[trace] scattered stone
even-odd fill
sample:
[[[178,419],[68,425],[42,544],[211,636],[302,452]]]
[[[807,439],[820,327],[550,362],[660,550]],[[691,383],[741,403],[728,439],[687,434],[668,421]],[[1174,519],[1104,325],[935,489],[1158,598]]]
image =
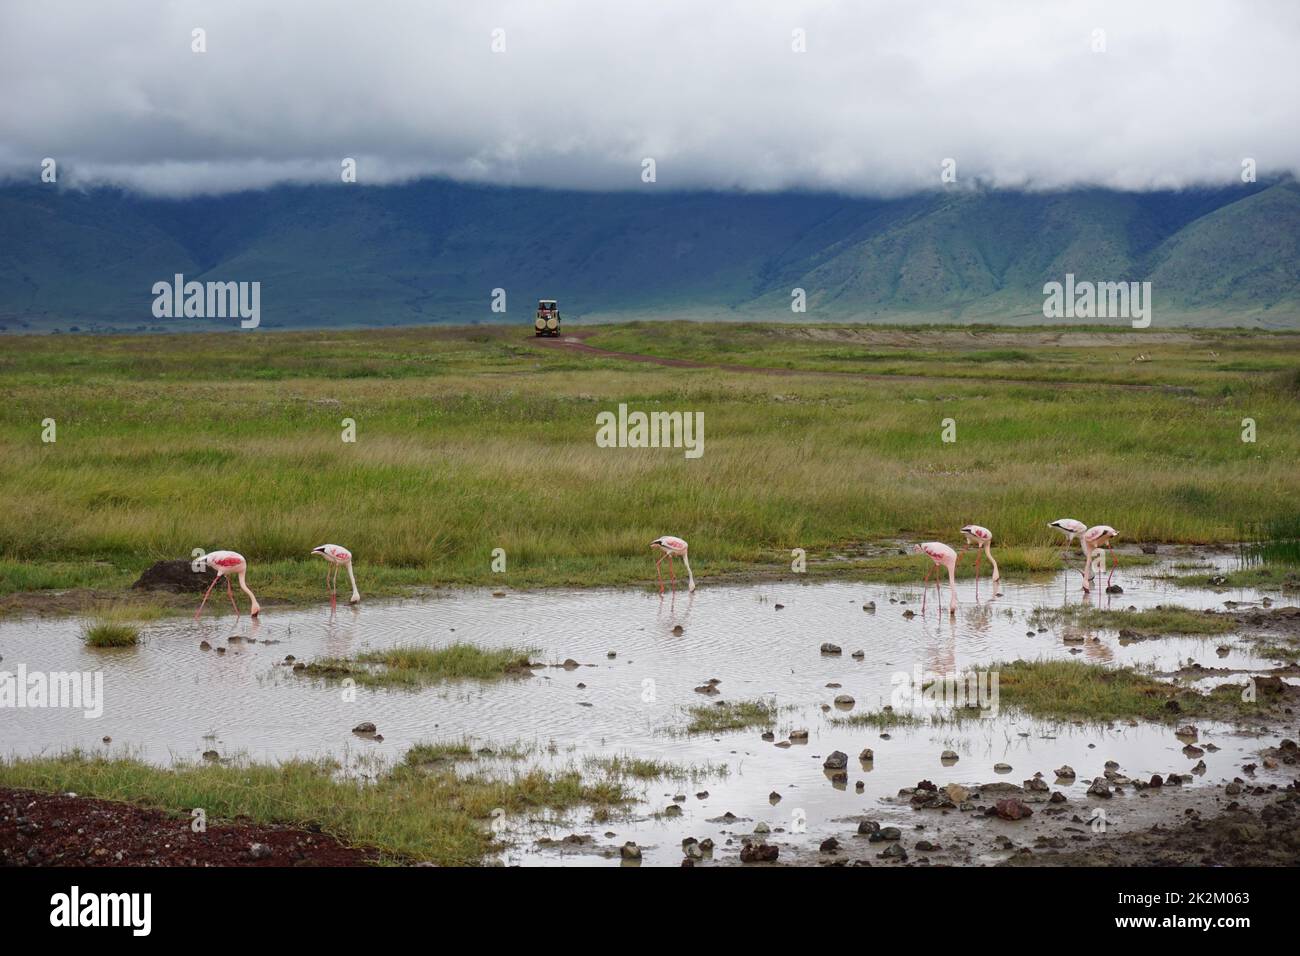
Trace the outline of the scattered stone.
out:
[[[1074,779],[1076,776],[1074,769],[1068,765],[1064,765],[1061,767],[1056,769],[1054,772],[1057,778],[1062,779]]]
[[[831,853],[836,852],[839,848],[839,843],[834,837],[830,837],[822,842],[819,848],[821,853]]]
[[[1096,777],[1086,793],[1106,799],[1111,798],[1112,792],[1108,783],[1104,777]]]
[[[641,850],[635,842],[629,841],[624,844],[620,850],[620,854],[623,859],[630,860],[639,860],[643,857]]]
[[[998,773],[1008,773],[1013,770],[1012,766],[1006,763],[999,762],[994,765],[994,771]]]
[[[1032,809],[1025,803],[1015,798],[1008,798],[997,802],[994,811],[999,818],[1013,821],[1022,819],[1032,815]]]
[[[742,863],[775,862],[779,855],[779,848],[774,845],[749,843],[742,847],[740,857]]]
[[[273,851],[271,847],[259,842],[255,842],[250,845],[249,851],[252,858],[257,860],[266,859],[273,855]]]
[[[946,764],[950,764],[958,761],[959,756],[956,752],[949,749],[944,751],[941,755],[940,760]]]
[[[680,636],[684,634],[684,630],[683,626],[679,625],[675,625],[672,629],[671,633],[675,636]]]
[[[848,757],[846,753],[836,750],[826,758],[823,764],[823,768],[829,770],[842,770],[847,767]]]
[[[789,735],[789,740],[793,742],[807,742],[809,738],[809,731],[805,729],[798,729],[796,730],[792,730]]]
[[[860,762],[868,763],[874,761],[874,751],[870,748],[864,748],[859,755]]]
[[[839,655],[842,653],[842,649],[838,645],[828,642],[821,644],[820,653],[827,655]]]
[[[855,700],[851,695],[845,694],[835,696],[834,703],[838,708],[851,709],[855,704]]]
[[[376,733],[376,726],[374,723],[366,721],[356,725],[352,730],[353,733],[360,734],[372,734]]]

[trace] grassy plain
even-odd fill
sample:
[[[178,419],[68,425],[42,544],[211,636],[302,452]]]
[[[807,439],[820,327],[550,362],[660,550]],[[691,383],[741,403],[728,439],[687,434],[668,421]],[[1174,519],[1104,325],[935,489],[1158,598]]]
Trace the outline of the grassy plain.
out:
[[[955,543],[962,523],[993,527],[1006,575],[1052,569],[1059,563],[1059,540],[1045,523],[1066,516],[1121,528],[1120,542],[1220,543],[1236,540],[1244,527],[1294,513],[1300,478],[1300,334],[790,326],[667,322],[591,328],[585,341],[600,348],[784,370],[779,374],[674,368],[537,345],[525,328],[497,327],[118,336],[9,336],[0,341],[0,494],[0,595],[69,587],[118,592],[155,559],[189,557],[195,549],[235,549],[250,558],[250,583],[264,602],[320,598],[326,568],[308,552],[325,541],[352,548],[363,595],[398,593],[413,585],[541,586],[654,584],[650,540],[667,532],[688,538],[697,578],[789,569],[791,548],[807,549],[810,571],[900,574],[907,559],[860,560],[862,544],[937,538]],[[689,461],[680,449],[613,449],[595,445],[596,415],[623,403],[640,410],[704,412],[705,455]],[[506,572],[491,569],[496,547],[505,551]],[[945,418],[955,423],[956,442],[942,441]],[[1254,421],[1255,442],[1242,441],[1244,418]]]

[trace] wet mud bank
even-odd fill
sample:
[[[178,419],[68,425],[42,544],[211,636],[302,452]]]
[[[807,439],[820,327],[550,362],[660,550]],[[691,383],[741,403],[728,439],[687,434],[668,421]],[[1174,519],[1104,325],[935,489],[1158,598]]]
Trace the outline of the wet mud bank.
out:
[[[101,866],[275,866],[361,866],[378,862],[378,851],[347,846],[320,831],[233,821],[206,821],[203,831],[195,832],[193,817],[119,802],[22,789],[0,788],[0,867]]]

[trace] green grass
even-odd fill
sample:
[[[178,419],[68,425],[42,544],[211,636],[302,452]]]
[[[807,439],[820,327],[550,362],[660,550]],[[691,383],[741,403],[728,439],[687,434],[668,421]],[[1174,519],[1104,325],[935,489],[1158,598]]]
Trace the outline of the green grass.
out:
[[[1088,721],[1104,721],[1127,717],[1135,717],[1160,720],[1168,716],[1164,705],[1175,693],[1173,686],[1125,669],[1109,668],[1077,660],[1028,662],[1022,661],[990,665],[989,671],[998,674],[999,702],[1035,717],[1054,719],[1080,719]]]
[[[74,752],[62,756],[0,761],[0,785],[122,801],[182,813],[197,807],[205,808],[210,821],[243,817],[260,824],[316,825],[347,844],[377,848],[391,859],[431,861],[441,865],[477,865],[495,846],[487,823],[494,810],[531,817],[567,811],[582,805],[605,812],[631,801],[632,795],[615,780],[588,781],[577,771],[548,772],[533,768],[496,777],[483,774],[457,774],[452,766],[402,763],[370,783],[339,778],[335,762],[294,761],[278,765],[183,765],[167,771],[132,759],[107,759]]]
[[[829,722],[834,725],[859,728],[886,729],[895,727],[919,725],[922,721],[913,715],[891,710],[881,710],[872,712],[864,711],[830,717]]]
[[[1192,588],[1215,588],[1236,589],[1249,588],[1261,590],[1300,591],[1300,570],[1274,565],[1257,565],[1224,572],[1209,570],[1200,573],[1174,575],[1170,579],[1180,586]],[[1225,580],[1220,584],[1211,584],[1211,580],[1221,577]]]
[[[1115,668],[1074,660],[1018,661],[992,664],[987,669],[998,676],[999,703],[1031,716],[1046,719],[1103,722],[1126,718],[1171,721],[1190,716],[1203,715],[1223,719],[1259,713],[1259,705],[1240,701],[1240,688],[1225,684],[1208,694],[1200,694],[1142,674],[1129,668]],[[1168,708],[1169,701],[1177,701],[1180,709],[1175,711]]]
[[[139,639],[139,628],[128,623],[100,619],[90,622],[83,626],[83,637],[88,646],[99,648],[115,648],[133,646],[137,644]]]
[[[709,762],[702,764],[686,764],[651,758],[642,758],[626,753],[611,756],[589,757],[584,762],[584,766],[600,770],[607,778],[616,779],[629,778],[639,780],[665,779],[679,781],[697,781],[706,779],[726,777],[729,773],[728,765]]]
[[[1285,375],[1300,364],[1300,335],[1181,332],[1168,341],[1112,330],[1096,343],[1051,344],[1040,331],[668,323],[599,327],[591,340],[597,345],[795,369],[782,376],[661,368],[537,347],[519,328],[423,329],[147,336],[8,336],[0,364],[6,399],[0,413],[0,595],[69,587],[119,591],[154,560],[225,546],[250,559],[249,583],[264,604],[323,600],[325,567],[308,552],[328,540],[353,549],[362,599],[431,586],[654,585],[649,540],[668,532],[688,538],[697,577],[789,569],[791,548],[806,548],[810,569],[875,574],[878,570],[832,556],[865,543],[957,538],[957,527],[974,520],[994,528],[996,554],[1007,576],[1055,568],[1061,542],[1046,523],[1063,515],[1113,524],[1125,542],[1223,543],[1294,508],[1300,447],[1300,404]],[[598,449],[594,416],[623,402],[638,410],[698,410],[705,415],[705,455],[688,461],[678,449]],[[1168,385],[1179,390],[1066,389],[1069,382]],[[922,575],[923,557],[878,568],[880,575]],[[797,373],[837,369],[890,375],[887,381]],[[1258,421],[1258,442],[1240,441],[1243,417]],[[957,420],[957,443],[941,442],[941,421]],[[40,422],[56,420],[58,442],[42,443]],[[1242,361],[1266,364],[1278,374],[1233,370]],[[341,441],[344,417],[356,422],[356,442]],[[496,547],[506,551],[506,572],[491,570]],[[1139,351],[1154,352],[1156,361],[1133,363]]]
[[[695,705],[686,709],[688,720],[683,732],[688,735],[721,733],[758,726],[773,727],[779,709],[773,700],[754,700]]]
[[[529,656],[532,651],[512,648],[487,649],[460,642],[441,648],[409,646],[365,652],[352,659],[326,658],[307,663],[305,667],[295,672],[307,676],[334,680],[348,678],[363,686],[395,686],[416,687],[444,681],[467,680],[494,680],[509,676],[525,676],[531,674]]]
[[[1237,625],[1231,618],[1218,614],[1212,614],[1177,606],[1166,605],[1156,608],[1147,608],[1139,611],[1109,610],[1076,606],[1056,609],[1037,609],[1030,617],[1030,623],[1039,626],[1072,622],[1084,628],[1101,628],[1129,632],[1138,637],[1158,637],[1170,635],[1217,635],[1231,632]]]

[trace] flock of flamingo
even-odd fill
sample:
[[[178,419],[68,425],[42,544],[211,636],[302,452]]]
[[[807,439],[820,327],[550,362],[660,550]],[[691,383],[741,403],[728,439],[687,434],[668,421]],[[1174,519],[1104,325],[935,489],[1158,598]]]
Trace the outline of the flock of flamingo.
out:
[[[198,562],[216,573],[194,616],[198,620],[211,592],[218,582],[224,580],[233,607],[238,617],[240,610],[233,593],[230,576],[234,575],[251,602],[250,614],[255,617],[260,614],[260,605],[246,582],[247,561],[241,554],[226,549],[205,554]],[[1065,534],[1070,545],[1078,538],[1084,558],[1082,573],[1084,592],[1091,591],[1091,577],[1100,549],[1109,548],[1118,531],[1109,525],[1088,526],[1076,519],[1062,518],[1047,525]],[[923,612],[931,575],[941,566],[947,569],[949,580],[949,613],[955,614],[957,606],[955,581],[956,567],[961,555],[952,547],[942,542],[932,541],[914,545],[913,552],[926,554],[933,561],[924,578],[922,608]],[[340,569],[346,567],[352,587],[349,604],[357,604],[360,599],[352,564],[352,553],[346,548],[332,544],[324,544],[312,550],[311,554],[321,556],[328,562],[326,581],[332,609],[337,604],[337,579]],[[689,561],[687,541],[675,536],[663,536],[654,540],[650,546],[659,552],[655,565],[660,594],[665,590],[660,567],[666,558],[669,564],[670,586],[675,594],[676,582],[673,560],[680,557],[687,572],[688,590],[694,592],[696,587]],[[976,550],[975,578],[977,591],[982,557],[987,555],[992,567],[992,581],[995,587],[1000,579],[999,567],[992,554],[993,533],[987,528],[972,524],[960,528],[966,545],[961,554],[973,546]],[[937,593],[941,585],[936,574],[935,586]],[[1113,562],[1107,586],[1114,574]]]

